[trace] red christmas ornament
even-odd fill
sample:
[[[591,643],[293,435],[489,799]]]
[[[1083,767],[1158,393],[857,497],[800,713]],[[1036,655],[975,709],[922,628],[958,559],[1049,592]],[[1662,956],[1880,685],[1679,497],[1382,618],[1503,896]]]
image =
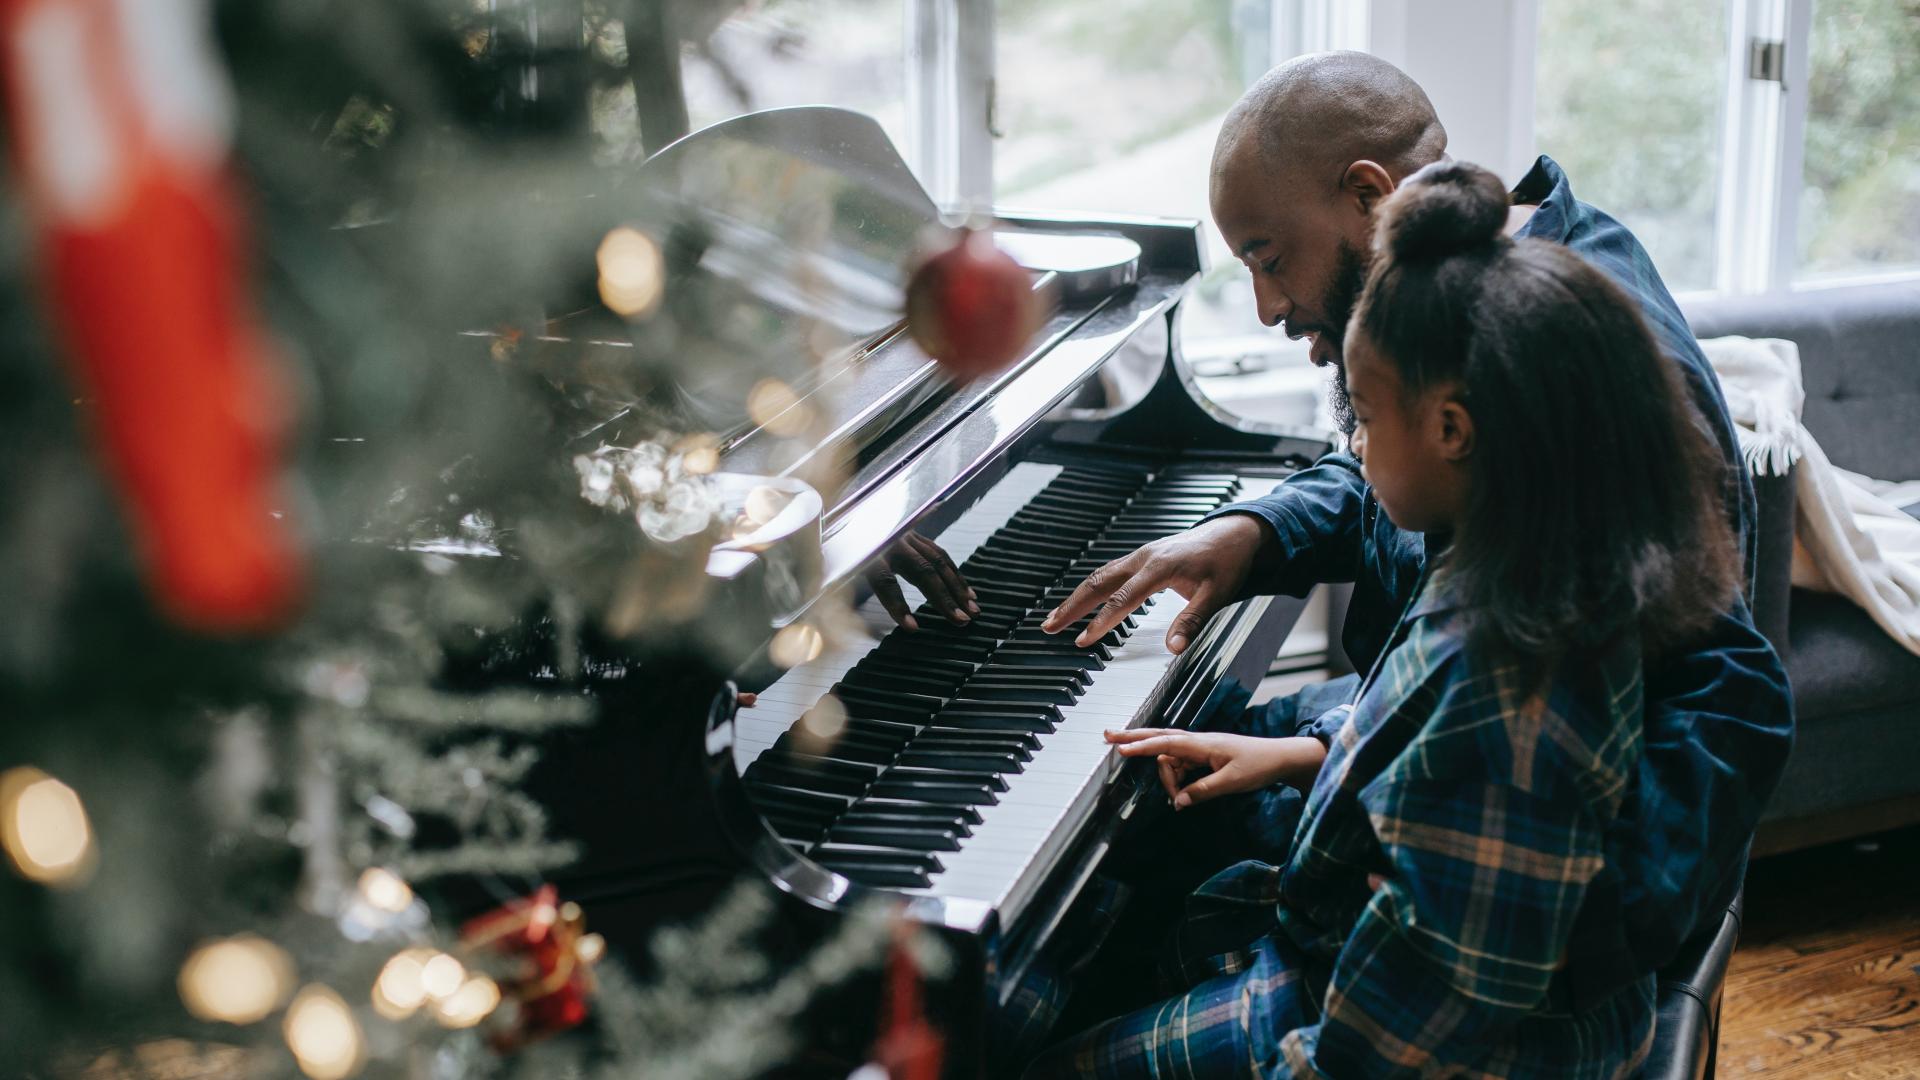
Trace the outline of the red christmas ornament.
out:
[[[502,1010],[505,1021],[494,1028],[490,1039],[495,1049],[503,1053],[582,1024],[589,1014],[588,1001],[596,986],[591,967],[605,949],[601,938],[584,932],[584,917],[578,904],[558,902],[556,888],[547,884],[531,895],[468,921],[461,930],[461,945],[470,950],[489,949],[515,959],[518,970],[504,983],[507,996],[517,1004],[515,1010]]]
[[[907,330],[924,351],[963,382],[999,370],[1024,353],[1044,314],[1029,272],[994,244],[990,232],[961,228],[950,246],[923,259],[910,275],[906,295]]]
[[[902,920],[897,923],[887,974],[887,1001],[885,1026],[874,1050],[874,1059],[886,1070],[890,1080],[939,1080],[943,1051],[943,1040],[938,1031],[926,1020],[921,1001],[921,982],[919,972],[908,948],[908,938],[915,932],[913,926]]]
[[[15,152],[38,240],[46,293],[109,470],[120,488],[162,604],[185,625],[221,633],[270,627],[291,611],[300,591],[303,562],[290,525],[276,515],[286,403],[282,381],[245,289],[245,234],[234,183],[227,166],[231,102],[211,49],[205,5],[193,0],[0,0],[0,63]]]

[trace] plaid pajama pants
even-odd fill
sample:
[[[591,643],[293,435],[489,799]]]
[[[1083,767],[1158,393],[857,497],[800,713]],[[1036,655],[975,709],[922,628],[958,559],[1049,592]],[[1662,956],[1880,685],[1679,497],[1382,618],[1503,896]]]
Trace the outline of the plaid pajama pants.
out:
[[[1051,1048],[1034,1061],[1025,1074],[1028,1080],[1063,1078],[1211,1078],[1267,1075],[1279,1062],[1281,1036],[1316,1020],[1326,977],[1279,932],[1273,909],[1278,901],[1279,867],[1248,861],[1221,871],[1195,892],[1157,973],[1164,1001],[1108,1021]]]

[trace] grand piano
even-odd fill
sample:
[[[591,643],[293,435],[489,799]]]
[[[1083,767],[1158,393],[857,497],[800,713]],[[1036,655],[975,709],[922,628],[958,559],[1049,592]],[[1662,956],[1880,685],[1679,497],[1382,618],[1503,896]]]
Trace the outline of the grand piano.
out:
[[[710,555],[701,629],[593,682],[603,717],[592,729],[554,740],[531,784],[555,812],[555,831],[584,840],[587,857],[559,881],[615,946],[646,968],[648,936],[663,923],[694,920],[742,877],[772,888],[780,914],[759,945],[793,961],[856,907],[882,897],[943,938],[957,962],[932,993],[931,1011],[946,1030],[949,1075],[981,1075],[991,1068],[983,1034],[1028,969],[1068,939],[1089,883],[1127,822],[1165,807],[1156,783],[1106,750],[1104,728],[1203,723],[1210,708],[1258,683],[1301,610],[1298,599],[1259,597],[1229,607],[1177,658],[1165,650],[1165,630],[1183,602],[1171,592],[1147,599],[1120,628],[1086,649],[1039,631],[1038,622],[1086,573],[1229,502],[1263,493],[1328,449],[1321,435],[1252,423],[1214,408],[1197,389],[1174,332],[1182,296],[1204,266],[1196,221],[999,212],[990,221],[997,242],[1026,267],[1050,311],[1026,354],[1001,373],[957,386],[904,333],[899,312],[905,265],[941,216],[873,119],[834,108],[794,108],[747,115],[690,135],[650,158],[627,186],[646,228],[663,239],[668,276],[699,277],[714,315],[701,340],[676,343],[687,358],[673,404],[689,422],[721,434],[717,482],[737,498],[778,496],[776,521]],[[912,535],[939,543],[976,591],[980,614],[959,624],[906,588],[919,629],[896,628],[869,592],[870,573]],[[880,1011],[872,985],[852,987],[811,1014],[807,1060],[858,1062]],[[777,408],[743,408],[741,387],[772,377],[787,390]],[[632,437],[619,412],[580,431],[583,448]]]

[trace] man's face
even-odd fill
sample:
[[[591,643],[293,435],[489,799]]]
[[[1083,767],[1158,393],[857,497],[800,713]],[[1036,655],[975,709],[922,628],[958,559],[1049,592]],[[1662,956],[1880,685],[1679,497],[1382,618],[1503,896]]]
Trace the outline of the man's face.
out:
[[[1344,332],[1364,283],[1369,257],[1366,243],[1367,215],[1336,190],[1312,190],[1289,170],[1270,168],[1253,148],[1231,150],[1226,161],[1217,164],[1212,190],[1212,209],[1218,229],[1252,275],[1258,315],[1263,324],[1282,328],[1290,338],[1309,338],[1311,361],[1319,366],[1334,365],[1328,404],[1342,433],[1352,434],[1353,415],[1346,388],[1342,351]]]

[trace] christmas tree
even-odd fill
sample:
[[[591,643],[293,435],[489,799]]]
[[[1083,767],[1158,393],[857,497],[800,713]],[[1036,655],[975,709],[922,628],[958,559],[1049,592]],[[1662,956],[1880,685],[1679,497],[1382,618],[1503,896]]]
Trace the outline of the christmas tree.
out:
[[[724,316],[710,297],[665,286],[675,251],[658,234],[634,162],[680,132],[673,11],[652,0],[330,0],[324,3],[5,0],[8,173],[0,178],[0,551],[0,688],[8,718],[0,728],[0,1069],[10,1075],[753,1076],[787,1063],[804,1043],[795,1029],[822,989],[894,965],[939,966],[881,910],[858,912],[816,948],[780,952],[761,935],[772,902],[761,887],[703,872],[693,886],[663,888],[670,929],[609,959],[594,911],[551,887],[598,841],[579,805],[556,821],[545,798],[593,756],[688,736],[756,640],[753,619],[708,620],[707,553],[734,525],[713,480],[721,418],[680,391],[694,381],[734,386],[740,411],[759,376],[698,345]]]

